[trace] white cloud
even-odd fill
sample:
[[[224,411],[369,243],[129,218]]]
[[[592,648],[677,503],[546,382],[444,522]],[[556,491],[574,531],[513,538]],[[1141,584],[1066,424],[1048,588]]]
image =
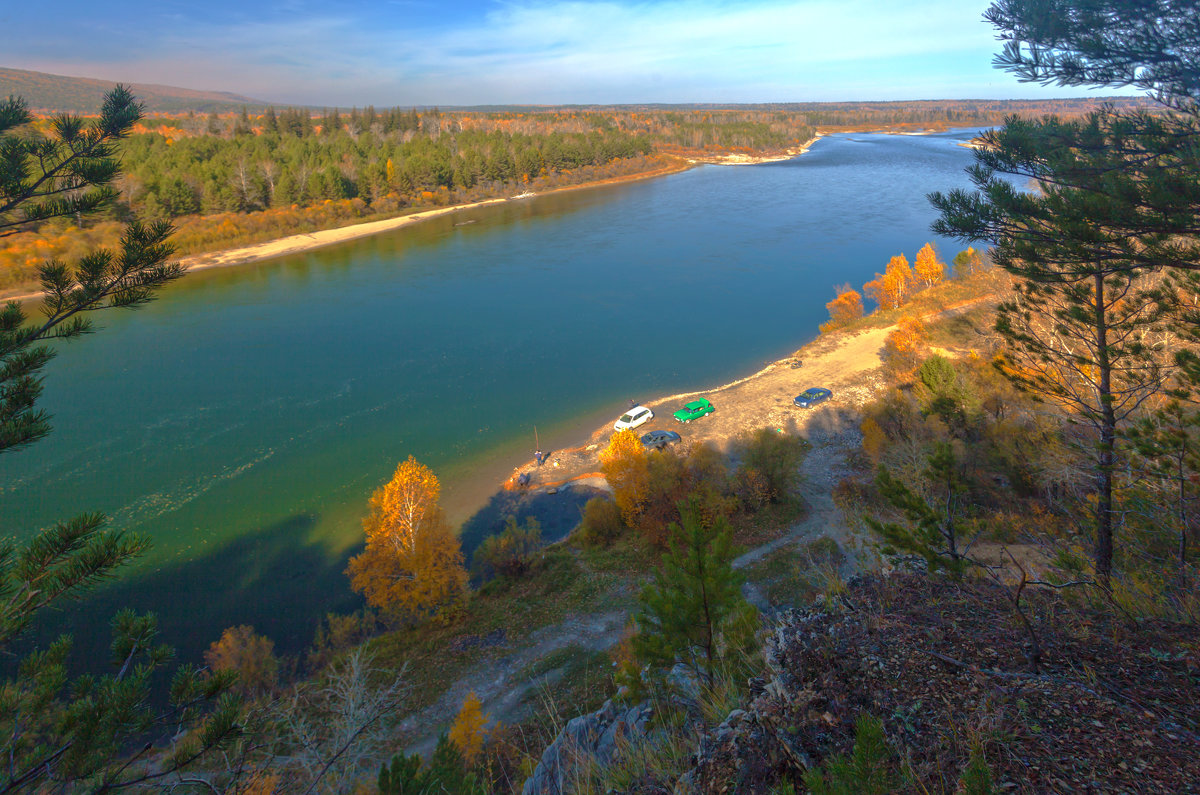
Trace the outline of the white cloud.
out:
[[[385,11],[373,4],[368,17],[341,11],[317,17],[294,16],[233,26],[194,25],[167,33],[139,60],[129,63],[130,79],[224,89],[275,100],[316,104],[422,104],[797,101],[812,99],[908,98],[946,96],[947,86],[959,86],[956,96],[996,94],[995,85],[1010,86],[1013,96],[1038,92],[990,68],[990,58],[997,46],[981,16],[987,1],[935,0],[906,4],[875,0],[768,2],[571,0],[564,2],[514,0],[492,3],[485,14],[461,15],[441,26],[406,24],[403,3]],[[931,75],[923,62],[942,64],[950,74]]]

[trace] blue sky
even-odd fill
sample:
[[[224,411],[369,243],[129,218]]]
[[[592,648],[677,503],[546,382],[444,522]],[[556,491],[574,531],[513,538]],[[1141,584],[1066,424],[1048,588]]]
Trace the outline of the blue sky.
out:
[[[982,17],[987,0],[796,0],[788,3],[769,0],[406,0],[347,1],[123,0],[107,5],[88,0],[19,2],[0,2],[0,66],[128,82],[153,82],[199,89],[231,91],[274,102],[348,106],[690,102],[767,102],[1079,96],[1082,90],[1025,85],[990,65],[998,44]]]

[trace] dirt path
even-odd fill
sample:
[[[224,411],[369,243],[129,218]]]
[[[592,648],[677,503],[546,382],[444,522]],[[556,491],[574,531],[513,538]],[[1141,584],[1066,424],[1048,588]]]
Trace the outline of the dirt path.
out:
[[[529,709],[524,699],[529,692],[553,682],[563,671],[552,670],[527,679],[517,679],[531,665],[557,651],[574,646],[589,651],[601,651],[612,647],[618,642],[629,619],[628,610],[615,610],[599,614],[577,615],[559,623],[541,628],[523,640],[526,644],[501,658],[481,662],[467,671],[432,704],[419,712],[409,716],[400,724],[401,732],[417,738],[406,749],[407,753],[419,752],[427,758],[434,748],[439,734],[447,728],[470,691],[474,691],[483,705],[483,711],[495,721],[507,724],[516,722],[527,716]]]
[[[852,538],[833,502],[834,489],[852,470],[852,454],[861,447],[860,408],[878,395],[885,385],[880,354],[891,327],[850,334],[825,335],[800,351],[804,364],[793,369],[790,358],[769,364],[754,375],[711,389],[667,396],[646,404],[655,411],[654,421],[638,429],[639,434],[658,428],[678,431],[686,443],[711,442],[726,452],[739,435],[768,426],[805,437],[813,446],[802,465],[801,491],[810,505],[806,517],[777,538],[741,555],[734,562],[735,568],[746,568],[779,548],[826,535],[837,541],[847,558],[846,568],[854,567]],[[595,614],[580,614],[536,631],[504,657],[483,661],[467,671],[430,706],[406,719],[401,726],[414,740],[407,750],[427,754],[434,747],[438,734],[447,727],[469,691],[474,690],[493,720],[514,724],[529,713],[524,696],[563,673],[560,668],[520,682],[519,675],[551,653],[573,646],[592,651],[608,649],[617,643],[629,619],[629,610],[619,609]],[[512,483],[520,472],[529,472],[533,489],[547,491],[562,482],[579,478],[592,483],[599,468],[598,450],[612,432],[611,425],[594,432],[589,443],[576,449],[552,452],[551,465],[537,468],[532,461],[513,471]],[[671,411],[696,396],[708,396],[718,411],[684,426],[672,420]],[[812,410],[797,409],[791,401],[796,394],[815,385],[832,389],[833,399]],[[964,311],[980,302],[974,301],[938,313],[943,316]],[[599,607],[620,600],[598,598]],[[749,597],[758,596],[751,585]]]

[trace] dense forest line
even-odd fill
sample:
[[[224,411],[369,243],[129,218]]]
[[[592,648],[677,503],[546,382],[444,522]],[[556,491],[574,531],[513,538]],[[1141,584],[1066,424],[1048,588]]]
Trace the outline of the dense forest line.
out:
[[[1100,100],[1055,100],[1051,101],[940,101],[872,103],[817,103],[747,106],[673,106],[507,109],[480,111],[368,107],[346,111],[267,107],[261,112],[156,114],[141,119],[117,146],[124,170],[116,184],[117,200],[97,218],[54,219],[6,238],[0,249],[0,289],[18,290],[32,285],[38,266],[48,258],[70,260],[96,246],[115,246],[124,222],[134,218],[171,221],[180,231],[173,240],[180,254],[199,253],[403,213],[424,207],[449,205],[659,171],[670,165],[663,157],[704,158],[720,153],[778,154],[793,151],[821,130],[876,128],[922,129],[999,124],[1010,114],[1058,113],[1073,117],[1099,106]],[[52,121],[42,117],[32,127],[49,133]],[[1119,100],[1121,108],[1138,101]]]

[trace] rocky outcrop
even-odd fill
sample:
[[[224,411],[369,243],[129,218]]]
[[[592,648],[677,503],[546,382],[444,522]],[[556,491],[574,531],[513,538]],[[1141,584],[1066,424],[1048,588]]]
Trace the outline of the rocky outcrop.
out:
[[[627,708],[619,708],[610,699],[596,712],[571,719],[544,753],[533,774],[525,783],[522,791],[523,795],[560,795],[574,791],[574,785],[594,766],[605,767],[619,760],[620,751],[632,740],[644,735],[651,713],[651,707],[646,703]]]

